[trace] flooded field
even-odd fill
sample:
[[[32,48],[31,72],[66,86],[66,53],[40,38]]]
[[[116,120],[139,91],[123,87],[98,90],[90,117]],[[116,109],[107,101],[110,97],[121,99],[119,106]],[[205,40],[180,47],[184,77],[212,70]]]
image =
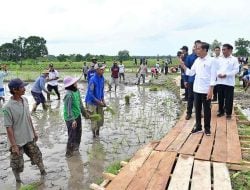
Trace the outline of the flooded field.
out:
[[[38,144],[43,154],[43,159],[48,174],[44,180],[40,181],[40,171],[34,166],[32,166],[27,156],[25,156],[25,167],[21,177],[24,183],[41,182],[39,189],[89,189],[89,184],[98,181],[106,167],[115,161],[124,160],[131,157],[135,151],[143,145],[150,141],[162,138],[174,124],[179,114],[179,107],[177,98],[174,94],[166,90],[150,91],[148,87],[142,86],[128,85],[120,84],[116,93],[113,91],[105,93],[105,99],[107,104],[117,113],[114,115],[106,111],[104,125],[101,129],[99,138],[93,140],[90,128],[90,121],[83,118],[83,128],[82,141],[80,147],[80,154],[76,155],[69,159],[65,158],[65,150],[67,139],[67,132],[65,123],[62,116],[63,102],[56,100],[57,96],[52,96],[52,101],[49,110],[44,112],[40,105],[36,113],[32,114],[33,121],[39,134]],[[16,184],[9,163],[9,153],[7,147],[7,141],[6,134],[0,134],[0,189],[16,189]],[[31,85],[27,85],[26,96],[29,99],[30,109],[34,101],[30,93]],[[81,83],[79,86],[82,96],[85,97],[86,84]],[[130,105],[125,105],[125,95],[130,95]],[[64,91],[60,83],[61,96],[64,97]],[[0,118],[2,131],[3,131],[2,115]]]

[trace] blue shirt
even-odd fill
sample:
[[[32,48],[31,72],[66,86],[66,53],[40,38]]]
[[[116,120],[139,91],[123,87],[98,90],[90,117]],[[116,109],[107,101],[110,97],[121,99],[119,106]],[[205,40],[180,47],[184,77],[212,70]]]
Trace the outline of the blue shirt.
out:
[[[92,76],[89,82],[86,96],[85,101],[88,104],[92,104],[97,105],[96,100],[102,101],[104,98],[104,78],[103,76],[99,76],[96,72],[93,77]]]
[[[189,55],[188,55],[184,62],[186,67],[188,67],[190,70],[194,62],[198,56],[194,53],[193,53]],[[184,80],[186,82],[193,83],[195,79],[195,75],[193,76],[191,76],[185,75]]]
[[[92,77],[93,77],[96,72],[95,69],[92,69],[88,70],[87,75],[87,77],[88,83]]]
[[[38,93],[42,93],[42,91],[45,91],[46,93],[45,85],[46,79],[44,75],[42,75],[38,77],[33,85],[32,89],[30,90],[33,92]]]

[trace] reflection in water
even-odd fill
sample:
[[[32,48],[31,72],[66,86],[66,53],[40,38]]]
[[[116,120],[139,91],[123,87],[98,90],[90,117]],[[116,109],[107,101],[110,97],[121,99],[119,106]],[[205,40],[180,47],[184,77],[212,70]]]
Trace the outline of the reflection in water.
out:
[[[98,138],[93,141],[92,145],[88,151],[88,160],[89,164],[88,166],[89,180],[90,178],[92,182],[96,181],[102,177],[102,173],[104,170],[104,163],[105,157],[106,155],[104,151],[104,147],[102,143],[100,142],[100,138],[99,140]]]
[[[68,188],[66,189],[73,190],[82,190],[84,185],[83,183],[84,181],[84,164],[82,160],[80,153],[79,155],[76,155],[70,158],[66,159],[70,174],[68,181]]]

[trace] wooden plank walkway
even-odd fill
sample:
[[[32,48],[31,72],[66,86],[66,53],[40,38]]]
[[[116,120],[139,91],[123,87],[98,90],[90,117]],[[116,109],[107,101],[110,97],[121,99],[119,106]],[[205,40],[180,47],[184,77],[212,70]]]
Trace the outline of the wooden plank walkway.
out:
[[[110,190],[163,190],[167,189],[174,190],[182,190],[215,189],[223,189],[228,190],[232,189],[228,170],[226,164],[240,164],[242,160],[241,150],[237,127],[236,120],[234,113],[231,120],[226,120],[225,116],[219,118],[216,116],[218,108],[216,103],[212,105],[211,130],[211,136],[207,136],[202,133],[196,134],[192,134],[190,133],[195,124],[194,117],[186,121],[183,115],[176,124],[166,135],[161,141],[151,143],[140,149],[130,161],[127,165],[122,168],[120,172],[108,185],[105,189]]]

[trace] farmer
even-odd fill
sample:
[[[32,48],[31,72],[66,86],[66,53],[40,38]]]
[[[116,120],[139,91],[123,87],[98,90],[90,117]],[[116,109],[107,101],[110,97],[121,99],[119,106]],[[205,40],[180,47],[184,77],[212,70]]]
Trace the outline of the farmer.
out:
[[[91,122],[91,127],[93,135],[93,138],[99,136],[99,131],[101,126],[103,126],[104,120],[104,116],[103,107],[106,107],[106,104],[104,98],[104,79],[103,74],[106,66],[100,63],[95,65],[96,72],[94,76],[90,79],[88,86],[87,92],[85,100],[87,107],[88,111],[89,111],[93,114],[100,114],[101,118],[100,120],[96,121],[92,119]]]
[[[84,62],[83,65],[82,71],[84,76],[84,80],[87,80],[88,72],[89,68],[86,64],[86,62]]]
[[[148,72],[147,70],[147,66],[145,62],[143,62],[140,66],[138,72],[137,71],[138,80],[137,84],[140,85],[140,79],[142,76],[143,81],[143,85],[145,83],[145,79]]]
[[[44,71],[43,71],[41,75],[38,77],[33,85],[32,90],[31,88],[31,93],[35,101],[34,106],[33,104],[32,112],[35,112],[37,108],[37,106],[41,103],[44,110],[47,110],[46,101],[44,96],[42,92],[43,91],[47,93],[47,94],[51,94],[50,93],[45,87],[46,78],[48,77],[49,73],[50,72],[46,70]]]
[[[64,81],[64,85],[66,92],[64,99],[64,117],[68,131],[68,139],[66,151],[66,157],[68,158],[73,156],[73,151],[78,151],[79,149],[80,144],[81,140],[82,132],[81,113],[85,118],[86,116],[85,111],[81,98],[80,93],[77,87],[77,81],[80,79],[69,77],[65,77],[63,83]]]
[[[122,61],[120,59],[119,70],[119,81],[121,84],[121,78],[123,78],[123,83],[125,80],[125,67]]]
[[[25,93],[25,87],[26,85],[21,79],[17,78],[11,80],[8,85],[10,92],[12,95],[10,99],[4,108],[4,125],[7,131],[8,141],[10,144],[10,166],[15,176],[16,182],[21,183],[20,173],[23,172],[24,167],[24,163],[23,154],[24,152],[30,159],[32,164],[36,164],[40,171],[41,175],[46,175],[46,173],[43,162],[42,158],[42,154],[39,148],[36,143],[38,137],[35,130],[30,116],[28,100],[23,96]]]
[[[3,82],[4,79],[8,74],[6,65],[4,65],[0,67],[0,104],[2,99],[3,103],[5,102],[5,100],[4,95],[5,97]]]
[[[112,84],[115,84],[115,93],[117,88],[118,82],[119,72],[119,68],[116,61],[114,61],[113,66],[111,68],[111,87],[112,89]]]
[[[50,101],[50,93],[52,92],[53,89],[57,95],[58,99],[57,97],[57,100],[60,100],[60,94],[58,90],[58,83],[59,75],[58,71],[54,69],[53,64],[49,64],[49,72],[48,79],[47,90],[50,92],[49,94],[48,92],[47,95],[47,100]]]

